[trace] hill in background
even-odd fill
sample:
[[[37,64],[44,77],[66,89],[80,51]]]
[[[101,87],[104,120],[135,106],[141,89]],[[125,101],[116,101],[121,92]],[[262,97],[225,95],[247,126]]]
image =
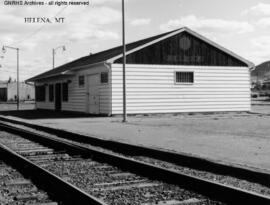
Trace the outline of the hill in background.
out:
[[[270,80],[270,61],[266,61],[268,62],[265,62],[256,66],[255,68],[251,73],[251,78],[252,82],[259,82],[263,83],[263,81]]]

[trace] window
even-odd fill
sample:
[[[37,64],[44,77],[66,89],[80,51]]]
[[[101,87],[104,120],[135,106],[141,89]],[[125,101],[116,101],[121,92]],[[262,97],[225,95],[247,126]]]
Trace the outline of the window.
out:
[[[108,83],[109,79],[108,78],[108,72],[102,72],[101,75],[101,83],[104,84]]]
[[[80,76],[78,77],[79,87],[83,87],[85,84],[85,77],[84,76]]]
[[[50,85],[49,86],[49,101],[52,102],[54,101],[54,85],[52,84]]]
[[[194,73],[192,72],[175,72],[175,83],[194,83]]]
[[[62,83],[62,100],[65,102],[69,101],[68,100],[68,83]]]
[[[35,91],[36,96],[36,100],[37,102],[41,102],[45,101],[46,91],[46,87],[44,86],[36,86]]]

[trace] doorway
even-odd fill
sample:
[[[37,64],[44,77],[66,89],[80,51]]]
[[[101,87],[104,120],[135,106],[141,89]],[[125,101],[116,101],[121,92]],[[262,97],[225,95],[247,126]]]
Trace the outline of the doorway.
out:
[[[57,111],[61,111],[62,102],[61,97],[62,99],[61,92],[61,83],[56,83],[55,86],[55,110]]]
[[[100,110],[100,104],[99,106],[100,100],[99,91],[100,79],[99,74],[95,74],[93,75],[89,75],[88,78],[88,109],[90,114],[98,114],[100,113],[99,108]]]

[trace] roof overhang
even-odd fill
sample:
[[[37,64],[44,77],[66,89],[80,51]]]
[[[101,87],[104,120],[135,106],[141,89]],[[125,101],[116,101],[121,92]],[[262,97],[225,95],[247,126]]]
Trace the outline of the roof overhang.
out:
[[[26,82],[33,82],[45,79],[57,77],[62,76],[71,76],[75,75],[77,70],[85,69],[95,66],[102,64],[106,65],[107,63],[103,61],[101,62],[100,62],[92,64],[88,64],[81,66],[76,66],[67,71],[62,72],[53,74],[54,75],[49,75],[45,77],[35,78],[31,78],[25,81]]]
[[[41,80],[48,79],[61,76],[71,76],[75,75],[75,72],[68,70],[70,71],[65,71],[63,72],[50,75],[49,75],[45,77],[35,78],[31,78],[25,81],[26,83],[33,82]]]

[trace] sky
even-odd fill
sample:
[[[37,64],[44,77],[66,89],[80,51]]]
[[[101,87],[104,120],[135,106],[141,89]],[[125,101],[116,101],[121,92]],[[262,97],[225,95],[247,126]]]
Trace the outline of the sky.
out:
[[[55,56],[55,65],[59,66],[83,56],[121,45],[122,41],[121,12],[121,0],[90,0],[90,6],[10,6],[4,5],[4,0],[0,1],[0,47],[9,45],[20,48],[20,79],[25,80],[52,68],[52,49],[65,44],[66,50],[57,49]],[[126,26],[126,41],[131,42],[185,26],[191,29],[252,62],[257,65],[270,59],[270,0],[265,0],[125,0]],[[0,80],[6,80],[10,77],[16,78],[16,51],[8,49],[6,53],[0,52]],[[24,23],[26,17],[65,17],[65,22],[48,24],[36,23]]]

